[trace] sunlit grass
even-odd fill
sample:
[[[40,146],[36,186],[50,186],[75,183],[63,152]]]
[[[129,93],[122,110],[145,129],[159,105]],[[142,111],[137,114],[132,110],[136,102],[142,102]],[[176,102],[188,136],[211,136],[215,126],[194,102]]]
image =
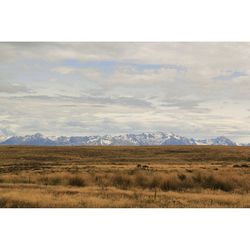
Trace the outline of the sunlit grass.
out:
[[[191,147],[89,147],[64,147],[58,148],[50,147],[0,147],[0,207],[250,207],[250,168],[246,167],[249,163],[250,157],[250,148],[244,147]],[[150,166],[147,168],[139,168],[138,164]],[[245,167],[234,167],[237,164]],[[16,154],[9,154],[12,150]]]

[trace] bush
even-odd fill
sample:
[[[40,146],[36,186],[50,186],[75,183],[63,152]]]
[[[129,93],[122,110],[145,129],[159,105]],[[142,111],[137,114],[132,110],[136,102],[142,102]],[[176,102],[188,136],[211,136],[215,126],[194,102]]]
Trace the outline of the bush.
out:
[[[148,188],[149,186],[149,180],[147,176],[143,174],[138,174],[137,176],[136,174],[135,181],[135,186],[137,186],[143,188]]]
[[[42,176],[40,179],[40,181],[42,184],[47,186],[49,181],[49,180],[48,176]]]
[[[62,183],[62,179],[59,177],[53,177],[49,180],[49,184],[52,185],[58,185]]]
[[[212,175],[211,175],[205,178],[205,187],[213,189],[220,189],[220,190],[228,192],[233,190],[234,188],[234,186],[232,182],[228,179],[226,180],[221,177],[215,177]]]
[[[150,189],[154,189],[160,186],[161,179],[159,177],[157,178],[158,177],[153,177],[153,178],[149,180],[148,186]]]
[[[181,181],[187,180],[186,179],[186,175],[184,174],[179,174],[178,176]]]
[[[221,176],[215,176],[211,174],[209,175],[201,175],[200,171],[197,175],[193,176],[193,180],[201,187],[203,188],[207,188],[217,190],[217,189],[228,192],[228,191],[232,191],[234,188],[234,184],[232,180],[229,179],[231,178],[224,178]]]
[[[86,185],[85,180],[82,178],[78,176],[74,176],[74,177],[69,178],[69,185],[73,186],[82,187]]]
[[[162,181],[160,188],[164,191],[172,191],[170,190],[176,191],[180,191],[182,188],[180,184],[180,183],[177,178],[171,177],[173,178],[167,178]]]
[[[130,180],[129,176],[121,175],[117,175],[113,177],[112,180],[114,186],[119,187],[125,189],[127,189],[130,185],[131,187],[131,178]]]

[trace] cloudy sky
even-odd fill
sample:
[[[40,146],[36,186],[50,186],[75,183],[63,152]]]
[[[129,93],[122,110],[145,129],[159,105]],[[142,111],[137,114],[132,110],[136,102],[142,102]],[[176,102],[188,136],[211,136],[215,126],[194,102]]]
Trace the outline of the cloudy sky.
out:
[[[208,138],[223,135],[239,142],[250,142],[250,43],[0,43],[0,135],[6,136],[32,134],[38,132],[48,135],[77,135],[137,133],[155,131],[172,132],[189,137],[200,138]]]

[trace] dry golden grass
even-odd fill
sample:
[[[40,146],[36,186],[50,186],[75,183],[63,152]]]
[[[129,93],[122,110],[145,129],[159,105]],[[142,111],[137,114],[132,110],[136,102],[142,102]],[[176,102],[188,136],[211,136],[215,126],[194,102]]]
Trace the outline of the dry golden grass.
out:
[[[194,146],[135,147],[14,147],[5,146],[0,148],[0,207],[146,207],[250,207],[250,147]],[[149,168],[137,167],[138,164],[142,166],[147,165]]]

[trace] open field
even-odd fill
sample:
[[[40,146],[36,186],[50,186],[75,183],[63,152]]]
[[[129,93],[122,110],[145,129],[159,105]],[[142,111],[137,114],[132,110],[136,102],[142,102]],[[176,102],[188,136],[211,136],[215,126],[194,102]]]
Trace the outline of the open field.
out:
[[[250,207],[250,147],[197,146],[124,147],[48,147],[0,146],[0,207],[146,207]]]

